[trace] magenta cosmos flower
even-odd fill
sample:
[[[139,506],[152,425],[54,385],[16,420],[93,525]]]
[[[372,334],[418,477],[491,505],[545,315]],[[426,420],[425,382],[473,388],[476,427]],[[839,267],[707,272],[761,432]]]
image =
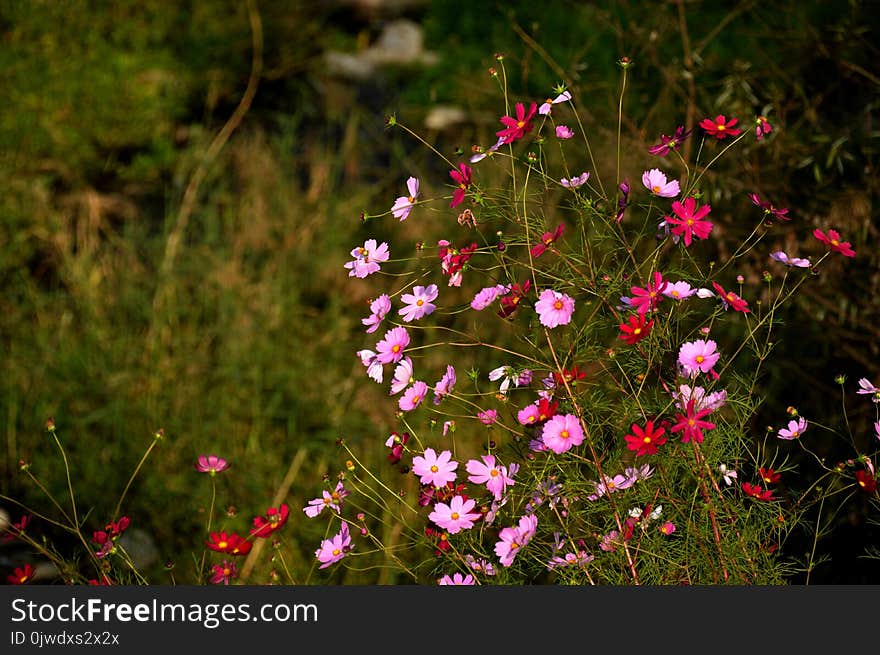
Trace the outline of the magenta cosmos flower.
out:
[[[762,115],[757,117],[755,123],[756,126],[755,131],[756,139],[761,140],[764,136],[769,134],[772,132],[773,128],[766,117]]]
[[[473,458],[467,462],[466,469],[469,474],[468,480],[475,484],[485,484],[487,488],[493,495],[496,501],[501,499],[507,487],[515,484],[515,482],[508,474],[507,468],[496,463],[494,455],[481,455],[482,462]]]
[[[574,132],[568,126],[564,125],[557,125],[555,131],[556,137],[562,140],[566,140],[571,138],[574,136]]]
[[[416,409],[423,401],[428,391],[428,385],[422,381],[416,381],[412,386],[408,388],[400,398],[398,402],[399,408],[403,411],[407,412]]]
[[[582,443],[585,437],[577,417],[571,414],[553,416],[542,428],[542,440],[545,446],[557,454],[561,454]]]
[[[546,289],[540,294],[539,299],[534,306],[539,315],[540,323],[545,326],[552,329],[560,325],[564,325],[569,323],[575,307],[575,301],[568,295],[550,289]]]
[[[815,238],[829,246],[831,251],[838,252],[847,257],[855,257],[855,252],[851,247],[851,243],[842,241],[839,233],[835,230],[829,229],[827,235],[817,228],[812,232]]]
[[[500,540],[495,544],[494,551],[499,558],[502,565],[506,567],[510,566],[521,548],[528,544],[535,532],[537,527],[537,518],[533,513],[522,517],[519,521],[517,527],[507,527],[501,530],[499,536]]]
[[[212,565],[212,574],[209,580],[210,584],[220,584],[229,585],[230,581],[237,577],[237,568],[234,562],[225,560],[221,563]]]
[[[549,115],[552,111],[552,106],[564,102],[571,100],[571,93],[568,91],[564,91],[554,98],[547,98],[545,102],[539,107],[538,112],[541,115]]]
[[[648,150],[650,154],[664,157],[672,150],[678,150],[680,145],[690,136],[693,130],[685,130],[684,126],[677,126],[672,137],[662,134],[661,135],[659,144],[651,146]]]
[[[716,282],[713,282],[713,287],[720,297],[726,310],[729,307],[737,311],[745,313],[750,313],[747,302],[733,291],[726,291],[721,285]]]
[[[376,348],[376,358],[381,364],[398,363],[403,357],[404,350],[410,344],[410,338],[406,329],[398,326],[387,331],[382,340],[377,343]]]
[[[632,298],[630,300],[630,304],[638,313],[643,315],[655,309],[662,298],[664,292],[668,285],[660,272],[654,272],[651,277],[651,280],[645,288],[637,287],[631,287]]]
[[[441,502],[436,503],[428,518],[437,525],[452,535],[464,530],[472,528],[475,522],[483,516],[477,512],[472,512],[476,504],[473,499],[468,499],[460,495],[455,495],[448,504]]]
[[[451,459],[451,451],[445,450],[437,455],[433,448],[427,448],[424,452],[424,456],[417,456],[413,458],[412,471],[415,475],[420,476],[420,482],[427,485],[429,484],[435,487],[442,487],[456,479],[455,471],[459,463]]]
[[[697,208],[696,201],[693,197],[687,197],[683,203],[674,200],[671,206],[677,217],[664,216],[666,223],[670,225],[672,234],[683,238],[686,247],[690,246],[694,236],[700,239],[707,239],[713,227],[712,223],[704,219],[711,212],[711,206],[707,204]]]
[[[717,345],[715,341],[699,339],[692,342],[686,342],[680,348],[678,362],[686,376],[691,377],[696,377],[700,372],[707,373],[713,368],[721,355],[716,350]]]
[[[387,314],[391,309],[391,303],[390,298],[387,294],[383,294],[371,301],[370,306],[371,315],[367,318],[361,319],[363,324],[368,326],[366,332],[371,333],[375,332]]]
[[[505,116],[501,117],[500,122],[506,127],[502,130],[496,132],[496,136],[503,140],[505,144],[512,143],[524,137],[532,128],[531,119],[534,117],[537,107],[536,103],[532,102],[527,113],[523,103],[517,103],[515,109],[516,117]]]
[[[329,539],[324,540],[316,551],[316,557],[321,563],[320,569],[326,568],[344,558],[352,548],[348,524],[343,522],[339,531],[336,535]]]
[[[476,584],[473,575],[469,574],[465,575],[456,572],[451,576],[447,574],[438,580],[438,585],[474,586]]]
[[[401,296],[401,301],[406,305],[398,311],[405,322],[409,322],[420,319],[432,313],[436,309],[436,305],[432,302],[437,299],[439,292],[436,284],[431,284],[426,287],[419,285],[413,287],[412,293],[406,293]]]
[[[463,163],[458,165],[458,168],[450,171],[449,175],[458,186],[453,193],[452,200],[449,206],[453,208],[461,204],[465,198],[467,190],[472,183],[472,168]]]
[[[783,428],[779,430],[777,435],[780,439],[787,440],[792,440],[801,436],[803,432],[807,429],[808,423],[806,419],[801,417],[797,420],[793,420],[789,421],[787,428]]]
[[[497,410],[493,409],[488,409],[477,413],[477,419],[485,425],[489,426],[493,424],[497,421]]]
[[[401,196],[396,199],[391,209],[392,215],[400,220],[401,222],[406,220],[414,206],[419,193],[419,182],[417,178],[413,177],[409,177],[407,181],[407,188],[409,192],[409,196]]]
[[[702,443],[704,440],[703,430],[710,430],[715,428],[715,424],[702,419],[713,411],[708,408],[696,411],[695,406],[695,400],[691,399],[687,404],[685,414],[678,413],[676,416],[677,423],[670,429],[671,433],[683,431],[681,442],[686,443],[692,441],[696,443]]]
[[[200,472],[207,473],[212,476],[229,468],[229,464],[227,460],[212,454],[208,455],[200,455],[197,459],[196,469]]]
[[[715,119],[705,118],[699,124],[709,135],[713,136],[717,139],[721,140],[729,136],[731,137],[739,135],[742,130],[734,127],[739,120],[735,118],[726,119],[725,115],[717,115]]]
[[[680,192],[679,182],[676,180],[667,181],[666,175],[658,169],[654,168],[644,172],[642,178],[643,185],[654,195],[659,197],[670,198],[676,197]]]
[[[388,261],[390,255],[389,251],[388,244],[384,242],[378,245],[375,239],[367,239],[363,246],[354,248],[350,253],[354,260],[344,264],[344,268],[350,269],[349,277],[353,277],[364,278],[371,274],[380,270],[380,262]]]

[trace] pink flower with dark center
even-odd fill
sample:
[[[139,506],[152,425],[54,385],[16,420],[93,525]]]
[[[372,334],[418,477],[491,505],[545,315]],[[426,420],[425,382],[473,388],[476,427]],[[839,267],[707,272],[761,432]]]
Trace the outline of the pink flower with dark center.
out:
[[[387,331],[382,340],[377,343],[376,348],[376,358],[381,364],[398,363],[403,357],[404,350],[410,344],[410,338],[406,329],[398,326]]]
[[[573,414],[556,415],[544,424],[541,437],[544,445],[557,454],[561,454],[582,443],[585,437],[578,418]]]
[[[391,309],[391,303],[390,298],[387,294],[383,294],[371,301],[370,306],[371,315],[367,318],[361,319],[363,324],[368,326],[366,332],[371,333],[375,332],[387,314]]]
[[[517,103],[515,108],[516,118],[508,116],[501,117],[500,121],[506,128],[495,133],[497,137],[504,140],[505,144],[513,143],[526,135],[532,128],[531,120],[534,116],[536,111],[537,105],[533,101],[527,113],[523,103]]]
[[[654,168],[644,172],[642,178],[643,185],[654,195],[658,197],[671,198],[676,197],[680,192],[679,182],[676,180],[667,181],[666,175],[658,169]]]
[[[380,262],[388,261],[390,255],[387,243],[377,244],[376,239],[367,239],[363,246],[354,248],[350,253],[354,260],[344,264],[344,268],[350,269],[349,276],[352,277],[364,278],[371,274],[380,270]]]
[[[712,223],[704,219],[711,212],[711,206],[707,204],[698,209],[694,197],[687,197],[683,203],[672,201],[672,208],[677,217],[664,216],[667,223],[673,226],[670,230],[673,234],[683,238],[686,248],[690,246],[694,236],[700,239],[707,239],[713,227]]]
[[[686,342],[680,348],[678,362],[685,375],[689,377],[696,377],[700,372],[707,373],[714,367],[721,355],[716,350],[717,345],[715,341],[699,339],[692,342]]]
[[[455,495],[448,504],[441,502],[436,503],[433,510],[427,518],[451,534],[455,534],[461,531],[473,527],[475,521],[479,520],[482,515],[477,512],[471,512],[475,506],[475,501],[460,495]]]
[[[438,455],[431,447],[424,451],[424,456],[417,456],[413,458],[412,471],[415,475],[420,476],[420,482],[424,485],[431,485],[439,488],[456,479],[455,471],[459,463],[451,459],[451,451],[445,450]]]
[[[544,326],[552,329],[560,325],[564,325],[570,322],[575,307],[575,303],[574,299],[567,295],[550,289],[546,289],[540,294],[539,299],[535,305],[535,309],[538,313],[540,322]]]
[[[475,484],[485,484],[487,488],[493,495],[496,500],[501,500],[506,488],[515,484],[515,482],[508,474],[507,468],[497,464],[494,455],[481,455],[482,462],[472,459],[467,462],[466,469],[470,475],[468,480]]]
[[[398,401],[399,408],[406,412],[411,411],[418,407],[423,401],[428,391],[428,387],[426,383],[422,381],[416,381],[412,386],[407,389]]]
[[[842,241],[839,233],[835,230],[829,229],[827,235],[817,228],[812,232],[815,238],[829,246],[830,250],[834,252],[838,252],[847,257],[855,257],[855,251],[851,248],[851,243]]]
[[[465,198],[467,190],[472,183],[472,168],[463,163],[458,165],[458,168],[450,171],[449,175],[457,185],[452,198],[450,205],[453,208],[461,204]]]
[[[419,182],[417,178],[413,177],[409,177],[407,181],[407,188],[410,193],[406,196],[402,196],[397,198],[391,209],[392,215],[400,220],[401,222],[406,220],[414,206],[419,193]]]
[[[432,313],[436,309],[436,305],[432,302],[437,299],[439,292],[436,284],[431,284],[426,287],[419,285],[413,287],[412,293],[406,293],[401,295],[401,301],[406,305],[398,311],[405,322],[409,322],[420,319]]]

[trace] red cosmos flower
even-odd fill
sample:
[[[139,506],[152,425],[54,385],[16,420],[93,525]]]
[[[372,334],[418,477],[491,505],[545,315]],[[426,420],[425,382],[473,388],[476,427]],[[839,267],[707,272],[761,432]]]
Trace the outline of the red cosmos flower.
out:
[[[453,209],[464,201],[467,190],[472,183],[472,168],[463,163],[458,165],[458,170],[454,169],[449,172],[449,175],[458,186],[454,192],[450,205]]]
[[[570,384],[575,384],[580,380],[586,378],[586,372],[580,371],[579,366],[575,365],[572,369],[563,369],[562,373],[557,372],[553,372],[553,378],[557,385],[560,385],[566,382]]]
[[[426,536],[435,542],[435,555],[439,556],[449,551],[451,547],[449,540],[449,534],[445,531],[440,531],[430,527],[426,527],[425,532]]]
[[[645,322],[645,317],[642,313],[629,316],[628,323],[619,324],[620,333],[619,338],[623,340],[630,345],[634,345],[650,333],[654,321],[652,320]]]
[[[765,484],[769,485],[778,483],[781,478],[781,474],[770,468],[759,467],[759,475]]]
[[[864,492],[871,493],[875,492],[877,489],[877,482],[873,475],[868,470],[859,470],[854,473],[858,485]]]
[[[391,464],[397,464],[401,459],[405,445],[408,441],[410,437],[409,433],[405,432],[401,434],[392,431],[390,437],[387,443],[390,443],[390,452],[387,456],[388,460]]]
[[[509,317],[517,308],[522,299],[528,294],[531,288],[531,280],[526,280],[522,285],[516,284],[512,284],[510,293],[504,296],[500,300],[500,309],[497,314],[503,318]]]
[[[532,129],[531,120],[535,114],[538,106],[533,101],[527,114],[524,106],[521,102],[516,104],[516,118],[508,116],[501,117],[500,121],[506,128],[495,133],[505,144],[513,142],[521,138]]]
[[[537,258],[544,254],[549,247],[557,240],[561,237],[564,231],[564,225],[560,224],[555,228],[554,232],[545,232],[541,238],[541,242],[534,245],[530,250],[532,257]]]
[[[757,193],[749,193],[748,195],[753,204],[763,209],[766,215],[771,215],[775,218],[782,221],[788,221],[792,219],[787,216],[789,209],[787,208],[777,209],[768,201],[763,201]]]
[[[684,202],[673,201],[671,205],[674,212],[678,218],[667,216],[663,217],[667,223],[673,225],[671,232],[678,236],[683,236],[686,248],[690,246],[694,235],[700,239],[707,239],[713,227],[712,223],[704,218],[711,212],[711,207],[708,203],[697,209],[696,200],[692,197],[687,197]]]
[[[636,451],[636,457],[655,454],[658,452],[658,446],[665,444],[667,440],[665,436],[665,429],[661,427],[657,430],[654,429],[653,420],[646,421],[644,429],[636,424],[631,425],[632,434],[625,435],[625,439],[629,450]]]
[[[655,309],[662,298],[662,292],[666,289],[668,282],[664,280],[660,272],[654,272],[652,276],[652,281],[644,288],[632,286],[630,291],[633,295],[631,301],[631,306],[637,309],[639,314],[643,315],[650,311]]]
[[[89,586],[111,586],[114,584],[112,580],[106,574],[102,574],[100,580],[93,578],[87,581]]]
[[[774,500],[771,490],[765,490],[760,486],[744,482],[741,486],[746,495],[756,498],[757,500],[766,501]]]
[[[449,286],[460,286],[462,279],[462,271],[465,265],[472,255],[478,248],[476,243],[457,249],[446,239],[438,241],[438,255],[441,260],[441,268],[444,274],[450,276]]]
[[[544,422],[556,415],[558,405],[557,401],[550,402],[547,398],[541,398],[538,403],[538,422],[539,424]]]
[[[675,133],[671,137],[661,133],[660,143],[649,148],[648,152],[653,155],[664,157],[672,150],[678,150],[680,145],[690,136],[693,130],[685,130],[684,125],[676,126]]]
[[[253,543],[234,533],[228,533],[224,532],[214,532],[210,533],[210,537],[206,544],[208,548],[217,552],[225,553],[233,555],[244,555],[250,552]]]
[[[19,521],[9,526],[8,532],[3,535],[0,541],[11,541],[24,532],[26,527],[31,521],[31,516],[26,514],[25,513]]]
[[[713,282],[713,286],[720,296],[726,309],[729,305],[736,311],[740,311],[744,313],[750,313],[748,307],[748,303],[735,293],[731,291],[729,292],[725,291],[717,282]]]
[[[757,140],[761,140],[765,136],[772,132],[773,128],[765,116],[758,116],[756,119],[756,127],[755,132]]]
[[[724,115],[718,115],[714,120],[709,118],[704,119],[700,122],[700,126],[710,135],[720,140],[729,136],[734,137],[741,133],[742,129],[733,127],[739,120],[735,118],[727,120]]]
[[[28,563],[21,567],[16,567],[11,575],[6,576],[7,582],[12,585],[22,585],[28,583],[35,577],[36,571],[34,567]]]
[[[687,443],[693,441],[701,444],[704,440],[703,429],[710,430],[715,428],[715,424],[702,419],[713,411],[711,408],[705,408],[695,413],[695,398],[691,398],[687,404],[685,414],[678,413],[676,416],[677,423],[669,430],[673,432],[683,431],[682,439],[682,443]]]
[[[258,516],[253,519],[254,528],[251,529],[250,534],[255,537],[261,538],[265,538],[282,527],[287,521],[289,514],[289,508],[287,504],[281,504],[279,508],[272,507],[268,508],[265,516]]]
[[[814,229],[813,234],[815,238],[829,246],[831,251],[839,252],[843,255],[849,257],[855,257],[855,251],[851,249],[851,242],[841,242],[839,233],[835,230],[829,228],[827,236],[820,229]]]

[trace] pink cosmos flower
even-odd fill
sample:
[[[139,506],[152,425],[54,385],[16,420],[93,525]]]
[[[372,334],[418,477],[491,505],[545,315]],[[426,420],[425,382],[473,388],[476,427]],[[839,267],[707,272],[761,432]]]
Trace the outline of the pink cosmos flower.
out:
[[[309,501],[308,505],[302,509],[309,518],[316,518],[326,508],[330,509],[337,512],[341,511],[342,501],[350,493],[344,487],[343,483],[340,480],[337,484],[333,492],[322,490],[322,496]]]
[[[405,348],[410,344],[410,336],[405,328],[398,326],[387,331],[382,340],[377,343],[376,348],[376,358],[381,364],[396,363],[402,359]]]
[[[458,168],[450,171],[449,175],[457,185],[452,198],[450,205],[453,208],[461,204],[465,198],[467,190],[472,183],[472,168],[463,163],[458,165]]]
[[[701,444],[704,440],[703,430],[710,430],[715,428],[715,424],[707,421],[703,420],[712,410],[707,408],[699,411],[695,411],[695,402],[692,398],[687,405],[685,414],[678,413],[676,416],[677,422],[669,431],[674,432],[683,431],[682,439],[682,443],[687,443],[691,441]]]
[[[515,108],[516,118],[508,116],[501,117],[500,121],[506,128],[497,132],[495,135],[504,140],[505,144],[512,143],[524,137],[532,128],[531,120],[536,112],[537,105],[533,101],[527,113],[523,103],[517,103]]]
[[[758,116],[756,119],[756,129],[755,127],[756,140],[761,140],[765,136],[771,133],[773,129],[767,118],[764,116]]]
[[[725,464],[720,464],[718,469],[722,476],[726,485],[728,486],[732,485],[734,480],[738,478],[738,474],[737,471],[728,468]]]
[[[550,246],[558,240],[562,235],[564,231],[564,224],[559,224],[552,233],[548,231],[544,232],[539,243],[536,244],[531,247],[530,252],[533,258],[537,258],[544,254]]]
[[[729,307],[737,311],[745,313],[750,313],[747,302],[735,293],[731,291],[725,291],[723,287],[716,282],[713,282],[713,287],[722,299],[722,303],[726,310]]]
[[[391,309],[391,303],[390,298],[387,294],[383,294],[371,301],[370,306],[371,315],[369,317],[362,319],[362,323],[368,327],[366,332],[371,333],[375,332],[387,314]]]
[[[569,323],[575,307],[575,303],[574,299],[567,295],[550,289],[546,289],[540,294],[539,299],[535,305],[535,309],[538,313],[540,322],[544,326],[552,329],[560,325],[564,325]]]
[[[484,149],[480,146],[473,146],[474,153],[469,160],[472,164],[480,161],[493,154],[504,144],[504,138],[499,138],[495,144],[487,149]]]
[[[207,473],[212,476],[229,468],[229,464],[227,460],[212,454],[210,455],[200,455],[197,459],[196,469],[199,472]]]
[[[860,387],[857,393],[864,395],[870,394],[874,396],[872,400],[875,403],[880,403],[880,390],[876,387],[866,378],[860,378],[858,382]]]
[[[718,115],[715,119],[705,118],[700,123],[700,127],[704,129],[709,135],[713,136],[717,139],[721,140],[729,136],[732,137],[741,133],[742,129],[733,127],[739,120],[735,118],[728,119],[723,115]]]
[[[225,560],[221,563],[212,565],[212,574],[209,580],[210,584],[220,584],[229,585],[231,580],[237,577],[237,568],[234,562]]]
[[[596,483],[596,487],[594,493],[587,497],[587,500],[594,501],[608,493],[612,493],[626,489],[632,486],[638,480],[637,476],[618,474],[612,477],[604,476],[604,481]]]
[[[391,209],[392,215],[400,220],[401,222],[406,220],[415,204],[416,199],[419,193],[419,182],[417,178],[413,177],[409,177],[407,181],[407,188],[409,192],[409,196],[402,196],[397,198]]]
[[[811,265],[810,260],[802,258],[790,257],[783,251],[777,251],[770,254],[771,258],[788,266],[792,266],[804,268],[810,267]]]
[[[713,368],[721,355],[716,350],[717,344],[712,340],[707,340],[699,339],[692,342],[686,342],[680,348],[678,362],[685,375],[689,377],[696,377],[700,372],[707,373]]]
[[[538,405],[533,403],[524,408],[517,413],[517,420],[522,425],[534,425],[538,423],[540,414]]]
[[[443,398],[451,392],[457,380],[455,369],[452,365],[447,365],[446,371],[442,378],[434,385],[434,395],[433,402],[435,405],[439,405]]]
[[[835,252],[839,252],[843,255],[849,257],[855,257],[855,252],[851,247],[851,242],[842,242],[840,235],[836,230],[829,229],[827,235],[817,228],[812,232],[815,238],[829,246],[830,250]]]
[[[676,408],[682,409],[687,403],[691,399],[695,400],[695,408],[698,410],[708,408],[715,411],[726,404],[727,393],[724,389],[710,394],[706,394],[705,389],[699,385],[692,388],[689,385],[683,384],[679,386],[679,393],[672,393]]]
[[[428,391],[428,387],[426,383],[422,381],[416,381],[412,386],[407,389],[398,401],[399,408],[404,412],[412,411],[420,405],[424,399]]]
[[[653,272],[651,282],[644,288],[632,286],[630,291],[633,295],[630,301],[631,306],[637,310],[639,314],[644,314],[655,309],[662,298],[663,293],[668,286],[668,282],[664,280],[660,272]]]
[[[537,524],[537,517],[532,513],[521,518],[516,527],[507,527],[501,530],[499,536],[500,540],[495,544],[494,551],[499,558],[502,565],[506,567],[510,566],[518,553],[531,539],[536,532]]]
[[[564,91],[552,99],[548,98],[539,108],[537,112],[541,115],[548,115],[551,113],[553,105],[569,101],[572,97],[570,91]]]
[[[680,192],[679,182],[676,180],[667,181],[666,175],[658,169],[654,168],[644,172],[642,178],[643,185],[655,196],[667,198],[675,198]]]
[[[560,179],[560,183],[564,188],[574,189],[586,183],[590,176],[590,172],[583,172],[581,175],[570,178],[572,179],[562,178]]]
[[[648,152],[653,155],[661,156],[665,156],[672,150],[678,150],[680,145],[690,136],[693,130],[685,130],[684,126],[677,126],[672,137],[662,134],[660,138],[660,143],[649,148]]]
[[[452,482],[457,478],[455,472],[459,463],[451,459],[451,451],[445,450],[438,455],[431,447],[424,451],[424,456],[413,457],[412,472],[420,477],[420,482],[425,485],[429,484],[435,487],[444,487],[447,483]]]
[[[670,535],[676,531],[676,526],[671,522],[667,522],[660,526],[659,531],[666,536]]]
[[[473,575],[469,574],[463,576],[461,573],[456,572],[451,577],[447,574],[438,580],[438,585],[453,585],[472,586],[476,584]]]
[[[682,300],[688,298],[698,292],[685,281],[679,281],[674,283],[669,283],[662,292],[664,296],[676,300]]]
[[[556,137],[562,140],[566,140],[571,138],[574,136],[574,132],[568,126],[564,125],[557,125],[555,131]]]
[[[630,186],[628,182],[624,181],[618,186],[621,193],[618,199],[618,205],[615,219],[617,223],[621,222],[625,214],[625,212],[628,206],[628,198],[630,191]]]
[[[356,353],[361,360],[362,364],[366,367],[368,376],[376,382],[380,384],[383,380],[384,370],[383,365],[374,351],[367,349],[362,349]]]
[[[564,453],[573,447],[581,444],[586,438],[576,416],[571,414],[555,416],[546,422],[542,431],[542,440],[545,446],[557,454]]]
[[[792,440],[801,436],[808,426],[808,421],[803,417],[801,417],[797,420],[793,420],[789,421],[787,428],[780,429],[777,434],[778,438],[785,440]]]
[[[406,305],[398,311],[405,322],[409,322],[420,319],[432,313],[436,309],[436,305],[432,302],[437,299],[439,292],[436,284],[431,284],[426,287],[419,285],[413,287],[412,293],[406,293],[401,295],[401,301]]]
[[[470,304],[471,308],[476,311],[480,311],[490,306],[498,297],[511,291],[509,285],[503,285],[499,284],[494,286],[481,289],[474,297]]]
[[[493,409],[488,409],[477,413],[477,418],[485,425],[489,426],[495,423],[497,419],[497,410]]]
[[[349,277],[353,277],[364,278],[371,274],[380,270],[380,262],[388,261],[390,255],[387,243],[384,242],[377,245],[376,239],[367,239],[363,246],[354,248],[350,253],[354,260],[345,263],[344,268],[350,269]]]
[[[395,368],[394,374],[390,388],[390,395],[396,395],[411,385],[415,382],[412,360],[408,357],[404,357]]]
[[[441,528],[446,530],[450,534],[455,534],[463,530],[472,528],[475,522],[483,516],[477,512],[471,512],[475,506],[475,501],[459,495],[455,495],[448,504],[441,502],[436,503],[428,518]]]
[[[467,462],[466,469],[470,475],[468,480],[475,484],[485,484],[487,488],[493,495],[496,500],[501,500],[505,490],[508,486],[512,486],[516,483],[508,474],[507,468],[497,464],[494,455],[481,455],[482,462],[472,459]]]
[[[696,200],[692,197],[687,197],[683,203],[672,201],[672,209],[678,218],[665,216],[666,223],[672,225],[671,231],[675,236],[683,237],[686,247],[690,246],[694,236],[700,239],[707,239],[713,227],[712,223],[705,219],[711,210],[711,206],[707,204],[697,209]]]
[[[344,558],[352,548],[348,524],[343,522],[339,531],[336,535],[329,539],[323,540],[320,546],[316,551],[316,558],[322,563],[320,569],[326,568]]]

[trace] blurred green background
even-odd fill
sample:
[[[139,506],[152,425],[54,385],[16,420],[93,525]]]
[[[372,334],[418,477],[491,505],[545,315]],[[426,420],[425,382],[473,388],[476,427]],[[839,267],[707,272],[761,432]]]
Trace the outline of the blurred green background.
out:
[[[234,464],[218,481],[218,507],[230,509],[222,525],[241,531],[281,493],[294,510],[288,535],[294,572],[309,572],[326,523],[305,521],[299,508],[320,493],[324,473],[334,477],[346,458],[335,443],[342,437],[371,464],[382,465],[384,436],[396,426],[388,401],[366,378],[354,351],[369,346],[360,323],[375,288],[366,281],[349,279],[342,267],[350,249],[371,235],[386,238],[404,226],[360,222],[361,212],[385,212],[411,173],[442,193],[448,167],[400,131],[386,129],[385,117],[393,113],[447,156],[493,142],[504,103],[488,70],[502,52],[514,100],[543,100],[560,81],[573,90],[605,179],[612,179],[621,56],[634,60],[624,105],[622,173],[633,181],[655,161],[644,150],[678,124],[721,113],[738,116],[746,128],[757,114],[767,114],[776,129],[771,139],[749,144],[706,179],[715,218],[728,244],[751,229],[757,215],[746,194],[754,190],[794,216],[741,273],[756,292],[771,246],[815,253],[811,229],[834,227],[855,245],[857,259],[832,258],[786,314],[783,335],[761,386],[766,402],[754,431],[781,424],[788,404],[818,423],[840,424],[840,391],[832,378],[845,373],[850,397],[860,376],[880,384],[880,275],[877,252],[878,49],[876,4],[868,1],[498,2],[391,0],[305,1],[1,0],[0,77],[6,100],[0,105],[0,330],[5,374],[0,379],[0,493],[48,511],[48,504],[18,470],[23,460],[59,499],[67,492],[60,459],[43,426],[53,416],[70,458],[80,506],[93,508],[86,525],[102,528],[157,428],[166,435],[128,493],[123,510],[148,539],[147,575],[155,582],[190,581],[201,549],[210,484],[192,468],[198,454],[217,453]],[[856,557],[878,536],[857,497],[845,507],[820,548],[834,556],[812,579],[819,582],[876,582],[877,568]],[[388,570],[331,570],[310,576],[312,582],[402,582]],[[848,418],[864,449],[871,448],[871,403],[852,402]],[[410,239],[448,234],[449,227],[438,218],[404,227]],[[254,570],[252,581],[265,581],[269,565]],[[845,457],[828,444],[827,457]]]

